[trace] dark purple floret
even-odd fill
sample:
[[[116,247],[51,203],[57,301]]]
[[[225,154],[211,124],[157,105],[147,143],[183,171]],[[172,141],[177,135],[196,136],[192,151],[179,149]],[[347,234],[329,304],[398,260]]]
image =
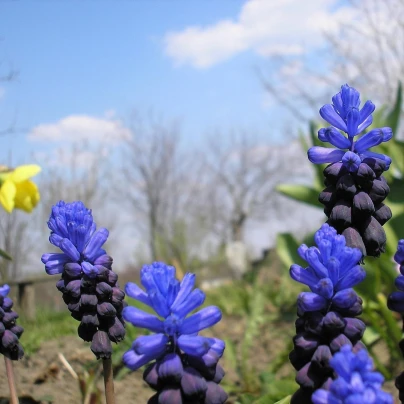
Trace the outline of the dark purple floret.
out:
[[[352,288],[365,279],[365,271],[359,264],[363,254],[357,249],[347,247],[345,237],[337,234],[336,230],[325,223],[315,235],[316,248],[303,245],[298,249],[299,255],[309,264],[306,268],[293,264],[290,269],[290,274],[293,279],[308,286],[311,291],[301,293],[298,298],[298,318],[296,322],[296,335],[293,340],[294,348],[289,357],[292,364],[297,371],[296,382],[301,386],[292,398],[292,403],[307,404],[311,403],[311,396],[314,391],[322,386],[328,378],[333,377],[333,370],[330,364],[330,358],[344,345],[356,346],[359,342],[365,329],[365,324],[355,317],[362,312],[362,301]]]
[[[8,296],[10,289],[9,285],[6,284],[0,287],[0,353],[12,360],[18,360],[22,358],[24,354],[24,352],[19,340],[24,330],[21,326],[16,325],[16,321],[18,317],[17,313],[11,310],[13,305],[12,301]]]
[[[156,262],[151,265],[145,265],[141,271],[141,281],[146,291],[133,283],[127,283],[125,290],[129,296],[147,305],[155,311],[157,315],[150,314],[135,307],[128,306],[123,311],[123,318],[135,326],[148,329],[155,334],[138,337],[134,342],[131,349],[123,355],[123,363],[133,371],[151,362],[144,372],[143,378],[157,393],[150,399],[149,403],[169,404],[173,403],[222,404],[227,400],[227,394],[219,385],[224,375],[224,369],[217,363],[224,353],[225,345],[222,340],[199,336],[199,332],[217,323],[221,318],[221,311],[215,306],[206,307],[190,315],[189,314],[203,304],[205,296],[201,290],[194,289],[195,275],[188,272],[180,283],[175,277],[175,268],[160,262]]]
[[[372,152],[369,149],[391,139],[393,134],[390,128],[373,129],[355,141],[354,138],[362,133],[372,122],[372,114],[375,108],[373,104],[368,100],[360,110],[360,95],[358,91],[347,85],[343,85],[340,92],[333,97],[333,103],[323,106],[320,110],[320,114],[332,127],[319,129],[318,137],[321,141],[330,143],[336,148],[328,148],[316,146],[309,149],[308,154],[309,160],[316,164],[331,163],[324,171],[326,188],[319,194],[319,200],[324,206],[324,212],[328,218],[327,223],[336,229],[338,233],[344,235],[348,246],[355,248],[359,248],[364,256],[378,256],[385,251],[386,241],[385,231],[382,226],[391,218],[391,211],[383,202],[388,195],[389,188],[382,174],[390,168],[391,160],[388,156]]]
[[[335,380],[329,381],[322,388],[315,391],[312,397],[313,404],[336,403],[352,403],[383,404],[393,404],[393,397],[381,389],[384,379],[380,373],[373,371],[373,363],[366,350],[362,349],[356,352],[352,350],[351,345],[345,345],[328,361],[336,376]]]
[[[53,207],[48,226],[51,231],[50,242],[61,249],[63,253],[51,253],[42,255],[42,261],[48,274],[61,274],[61,278],[56,285],[62,296],[73,318],[79,321],[78,334],[85,341],[92,342],[91,349],[97,358],[108,359],[111,355],[112,349],[111,342],[120,342],[125,336],[125,325],[122,316],[124,305],[123,301],[125,294],[117,285],[118,275],[112,271],[112,259],[102,248],[108,237],[108,230],[103,228],[97,230],[92,215],[91,210],[86,208],[82,202],[65,203],[61,201]]]

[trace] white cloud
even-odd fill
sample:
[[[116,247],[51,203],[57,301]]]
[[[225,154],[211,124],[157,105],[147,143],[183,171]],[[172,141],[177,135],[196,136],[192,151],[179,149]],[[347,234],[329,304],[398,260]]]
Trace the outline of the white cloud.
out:
[[[197,68],[207,68],[224,61],[244,51],[251,50],[262,56],[285,55],[295,55],[302,54],[308,45],[312,48],[321,45],[323,41],[322,32],[334,32],[337,28],[338,22],[351,17],[352,11],[351,7],[346,6],[330,11],[336,0],[312,0],[308,1],[294,0],[248,0],[242,7],[236,20],[222,20],[212,25],[203,27],[197,26],[186,27],[183,31],[167,33],[164,39],[166,54],[173,59],[176,65],[190,65]]]
[[[70,142],[85,141],[99,141],[107,143],[115,143],[124,140],[130,136],[130,130],[124,127],[120,121],[111,119],[94,117],[87,115],[70,115],[54,123],[41,124],[33,128],[29,134],[28,139],[35,141],[57,142],[62,141]]]

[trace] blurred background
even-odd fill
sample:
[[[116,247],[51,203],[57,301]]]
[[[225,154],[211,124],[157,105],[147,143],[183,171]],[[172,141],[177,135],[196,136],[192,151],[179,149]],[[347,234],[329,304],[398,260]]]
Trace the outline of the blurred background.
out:
[[[24,164],[39,164],[43,169],[36,179],[42,199],[32,214],[0,212],[0,247],[13,256],[13,261],[0,260],[0,271],[4,281],[14,282],[21,299],[33,292],[36,310],[26,313],[28,325],[40,328],[59,318],[59,329],[48,329],[47,338],[74,335],[76,324],[66,313],[52,311],[65,309],[63,302],[52,282],[42,282],[44,269],[39,257],[50,249],[47,222],[52,204],[60,200],[81,200],[92,209],[97,225],[111,230],[107,248],[122,282],[137,281],[140,266],[158,259],[176,266],[179,276],[187,271],[195,272],[211,303],[219,305],[229,320],[218,332],[227,340],[228,389],[234,402],[246,403],[264,393],[275,377],[287,379],[285,391],[273,393],[274,400],[293,389],[293,369],[288,367],[286,339],[293,334],[294,304],[299,288],[286,278],[294,247],[320,227],[325,217],[319,204],[302,191],[315,190],[316,171],[307,160],[306,152],[320,123],[318,111],[346,83],[360,90],[364,101],[371,99],[382,112],[398,106],[398,117],[402,112],[397,100],[399,83],[404,76],[404,1],[396,0],[377,1],[293,0],[208,0],[58,1],[0,1],[0,165],[14,167]],[[35,400],[50,402],[55,398],[55,383],[49,392],[43,380],[34,391]],[[44,329],[41,333],[26,337],[27,358],[41,349]],[[59,373],[66,370],[53,356],[47,360],[44,373],[56,383],[61,381],[47,368],[56,360]],[[263,338],[258,352],[251,356],[254,334]],[[266,335],[269,320],[278,327]],[[395,136],[401,138],[397,117]],[[76,402],[69,396],[59,402]]]

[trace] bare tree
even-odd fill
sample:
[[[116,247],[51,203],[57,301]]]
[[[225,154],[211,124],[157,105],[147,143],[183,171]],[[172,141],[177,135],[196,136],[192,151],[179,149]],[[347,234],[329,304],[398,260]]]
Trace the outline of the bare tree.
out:
[[[132,133],[132,138],[127,140],[123,151],[122,166],[122,173],[125,183],[125,187],[116,191],[116,195],[120,195],[120,202],[126,200],[135,220],[134,225],[141,228],[141,233],[146,235],[150,255],[153,260],[160,259],[164,255],[176,260],[182,266],[188,265],[189,255],[193,241],[198,233],[197,229],[189,230],[193,227],[190,211],[198,184],[198,175],[195,169],[197,163],[194,158],[190,159],[189,154],[182,152],[178,125],[174,123],[168,123],[151,115],[145,121],[138,114],[134,113],[128,125]]]
[[[340,22],[336,31],[324,35],[327,45],[309,56],[291,58],[278,56],[271,60],[272,73],[260,69],[258,73],[266,90],[298,119],[306,119],[316,116],[320,105],[329,101],[330,95],[334,94],[341,84],[347,83],[359,89],[363,94],[371,96],[379,105],[390,103],[395,99],[398,82],[404,78],[404,0],[350,0],[354,17]],[[321,66],[320,70],[315,66]]]
[[[289,150],[287,159],[281,147],[267,145],[247,132],[237,132],[227,137],[217,134],[211,139],[205,161],[208,175],[206,181],[205,198],[199,202],[207,208],[201,210],[205,213],[212,230],[218,235],[223,244],[229,241],[243,241],[245,229],[248,220],[265,220],[268,216],[269,211],[277,211],[281,215],[281,207],[280,200],[275,191],[275,186],[292,176],[295,169],[297,156],[304,156],[296,142]]]
[[[29,237],[29,219],[27,214],[19,211],[13,211],[10,215],[1,209],[0,212],[0,239],[1,241],[0,248],[8,253],[12,257],[11,261],[0,259],[0,271],[1,281],[5,282],[9,279],[14,278],[18,278],[21,276],[24,267],[27,263],[29,259],[29,253],[34,245],[34,241],[32,237]]]

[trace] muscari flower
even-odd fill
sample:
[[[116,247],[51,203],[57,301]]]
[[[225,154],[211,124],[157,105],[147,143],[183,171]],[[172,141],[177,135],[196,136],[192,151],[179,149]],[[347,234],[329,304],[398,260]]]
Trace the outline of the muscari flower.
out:
[[[373,123],[372,113],[376,110],[374,105],[371,101],[367,101],[360,110],[360,95],[358,91],[346,84],[341,87],[341,91],[332,97],[332,104],[326,104],[320,110],[320,114],[322,118],[332,125],[331,127],[319,129],[318,136],[321,141],[332,144],[336,148],[328,148],[317,146],[310,148],[308,152],[308,156],[310,161],[316,164],[341,162],[351,172],[357,172],[361,163],[368,159],[378,159],[383,161],[385,165],[384,170],[388,170],[392,160],[386,155],[370,151],[371,148],[388,141],[392,138],[393,134],[391,128],[385,127],[378,129],[374,129],[363,135],[357,140],[354,139]],[[346,133],[346,137],[341,131]]]
[[[334,227],[339,233],[344,235],[349,246],[359,248],[364,256],[368,255],[377,257],[385,250],[386,236],[383,226],[392,216],[390,208],[383,203],[390,190],[388,185],[382,174],[391,165],[391,159],[387,156],[369,151],[370,148],[391,139],[392,133],[390,128],[375,129],[365,134],[356,141],[353,139],[372,123],[372,118],[371,114],[374,110],[374,105],[368,100],[360,111],[359,92],[345,84],[339,93],[333,97],[333,105],[324,105],[320,111],[321,116],[335,126],[321,129],[318,134],[320,140],[332,144],[338,148],[311,147],[308,152],[309,160],[315,163],[332,163],[324,169],[324,183],[327,187],[319,194],[319,200],[324,206],[324,212],[328,218],[327,223]],[[346,137],[339,130],[346,131]]]
[[[36,184],[29,179],[39,173],[42,169],[37,165],[23,165],[14,169],[10,169],[6,167],[0,167],[0,203],[6,211],[6,212],[11,213],[14,208],[23,210],[30,213],[40,200],[40,195]]]
[[[314,390],[322,386],[332,374],[332,369],[329,364],[332,355],[340,349],[342,345],[348,344],[356,349],[363,348],[361,341],[366,325],[359,319],[355,317],[362,313],[362,301],[352,288],[363,280],[366,275],[365,270],[358,264],[363,255],[358,249],[347,247],[344,236],[337,234],[336,230],[326,223],[315,233],[315,241],[318,247],[308,247],[303,244],[298,250],[299,255],[308,263],[308,267],[304,268],[295,264],[290,267],[290,274],[293,279],[308,286],[311,291],[299,293],[297,305],[296,335],[293,340],[294,347],[289,356],[291,362],[297,371],[296,381],[301,386],[292,398],[292,403],[311,403],[311,396]]]
[[[146,291],[133,283],[127,283],[125,290],[127,295],[152,308],[158,316],[147,313],[135,307],[128,306],[123,311],[123,318],[135,326],[153,331],[152,335],[138,337],[133,343],[132,348],[123,355],[123,363],[133,371],[153,361],[144,372],[144,380],[157,392],[148,402],[164,404],[174,403],[179,404],[188,402],[209,404],[226,402],[227,395],[218,384],[224,376],[224,371],[218,363],[225,349],[225,344],[221,339],[198,336],[200,331],[216,324],[221,318],[221,311],[215,306],[206,307],[189,316],[189,314],[203,304],[205,296],[201,290],[194,289],[195,275],[188,272],[180,283],[175,277],[175,268],[160,262],[156,262],[150,265],[145,265],[141,270],[141,282]]]
[[[404,313],[404,239],[399,240],[397,250],[394,256],[394,260],[399,266],[400,275],[396,278],[395,283],[396,287],[400,290],[391,293],[388,299],[388,306],[390,310],[401,313]]]
[[[45,266],[46,272],[51,275],[62,274],[61,278],[56,285],[63,294],[63,298],[73,318],[79,321],[78,335],[84,340],[92,342],[91,349],[97,358],[110,358],[112,351],[111,341],[118,342],[124,338],[125,332],[122,310],[127,303],[123,301],[125,294],[117,285],[118,275],[112,271],[112,259],[102,248],[108,237],[108,230],[104,228],[96,229],[91,210],[86,208],[82,201],[67,203],[60,201],[54,206],[48,223],[51,233],[49,240],[52,244],[60,248],[64,253],[50,253],[42,255],[41,259]]]
[[[13,302],[8,296],[10,289],[9,285],[6,284],[0,287],[0,353],[12,360],[19,360],[24,354],[23,348],[19,342],[20,337],[24,331],[22,327],[16,324],[16,319],[18,318],[18,314],[12,310]]]
[[[336,353],[330,361],[330,364],[336,374],[336,379],[329,382],[327,388],[318,389],[312,396],[312,400],[313,404],[355,404],[359,403],[376,404],[393,404],[393,397],[389,394],[381,390],[384,379],[382,375],[378,372],[373,371],[374,368],[372,360],[365,349],[360,350],[355,353],[349,345],[344,345],[339,352]]]

